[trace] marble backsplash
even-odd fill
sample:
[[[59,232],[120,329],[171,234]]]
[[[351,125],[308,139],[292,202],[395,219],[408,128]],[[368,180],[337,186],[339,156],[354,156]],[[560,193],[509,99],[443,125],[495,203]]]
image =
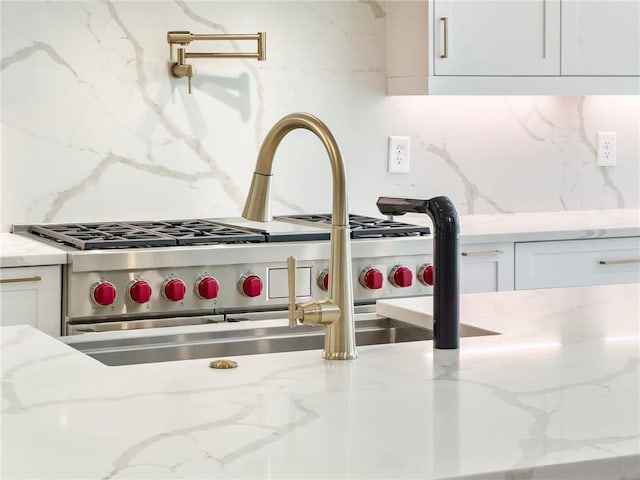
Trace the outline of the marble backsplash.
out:
[[[640,169],[640,96],[555,97],[551,96],[490,96],[386,97],[385,92],[385,41],[384,2],[368,1],[107,1],[1,1],[2,154],[1,159],[1,231],[9,231],[13,223],[129,220],[237,216],[241,212],[259,147],[268,129],[281,117],[296,110],[315,114],[333,130],[346,163],[350,211],[378,215],[374,203],[379,195],[427,198],[444,193],[452,198],[461,214],[624,208],[638,208]],[[321,143],[308,132],[295,131],[281,143],[274,166],[274,213],[331,211],[331,174]],[[267,33],[267,61],[194,59],[193,95],[187,93],[187,80],[171,78],[166,31],[187,30],[197,33]],[[386,173],[387,136],[404,135],[411,137],[411,174]],[[597,131],[617,131],[618,166],[606,168],[595,166],[595,143]],[[254,46],[235,42],[197,42],[188,51],[245,50]]]

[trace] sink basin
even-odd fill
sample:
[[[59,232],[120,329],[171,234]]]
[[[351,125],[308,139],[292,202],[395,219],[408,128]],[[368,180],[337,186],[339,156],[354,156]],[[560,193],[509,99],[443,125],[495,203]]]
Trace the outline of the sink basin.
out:
[[[253,326],[241,330],[194,332],[132,338],[122,338],[105,340],[92,338],[92,334],[71,337],[66,341],[72,347],[109,366],[113,366],[205,358],[214,358],[245,355],[320,349],[324,348],[324,327],[299,327],[291,330],[288,326],[266,327]],[[433,339],[432,331],[403,322],[391,319],[378,317],[369,319],[356,321],[356,342],[358,346],[427,340]],[[474,336],[496,334],[493,332],[467,326],[461,326],[461,336]]]

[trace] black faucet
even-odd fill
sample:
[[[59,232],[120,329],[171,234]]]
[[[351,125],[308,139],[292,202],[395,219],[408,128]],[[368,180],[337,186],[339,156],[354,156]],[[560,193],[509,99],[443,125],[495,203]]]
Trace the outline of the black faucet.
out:
[[[433,312],[434,324],[434,347],[438,349],[457,349],[459,345],[459,262],[458,258],[459,232],[459,220],[455,207],[449,198],[445,196],[439,196],[428,200],[385,197],[378,198],[376,204],[380,212],[385,215],[402,215],[406,213],[426,213],[432,220],[434,228],[434,308]]]

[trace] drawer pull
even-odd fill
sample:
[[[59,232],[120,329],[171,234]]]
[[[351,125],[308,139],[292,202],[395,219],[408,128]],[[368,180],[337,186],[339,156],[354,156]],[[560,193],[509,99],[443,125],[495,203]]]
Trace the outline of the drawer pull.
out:
[[[10,283],[29,282],[35,282],[43,280],[40,276],[36,275],[37,276],[29,277],[4,279],[0,279],[0,284]]]
[[[547,27],[546,23],[547,13],[547,4],[546,0],[543,0],[543,12],[542,41],[542,58],[546,58],[546,54],[547,48],[546,41],[547,31],[546,33]]]
[[[640,258],[636,258],[638,259],[634,259],[612,260],[601,260],[600,259],[599,264],[604,265],[616,265],[625,264],[640,263]]]
[[[441,17],[440,20],[442,22],[443,28],[444,47],[444,51],[440,56],[440,58],[445,59],[447,59],[449,55],[448,54],[448,17]]]
[[[491,250],[489,251],[467,252],[462,252],[461,255],[465,257],[474,257],[491,256],[495,256],[502,255],[504,252],[500,250]]]

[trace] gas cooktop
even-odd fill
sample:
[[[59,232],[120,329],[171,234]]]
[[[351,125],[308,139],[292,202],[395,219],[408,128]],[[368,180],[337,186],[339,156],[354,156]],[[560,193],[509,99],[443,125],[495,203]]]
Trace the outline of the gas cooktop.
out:
[[[331,214],[278,216],[274,221],[264,223],[247,221],[243,219],[199,219],[156,221],[108,222],[28,225],[27,231],[46,240],[78,250],[89,250],[166,247],[177,246],[279,242],[293,242],[323,240],[329,240],[330,234]],[[428,235],[429,227],[414,225],[360,215],[349,215],[352,239]]]

